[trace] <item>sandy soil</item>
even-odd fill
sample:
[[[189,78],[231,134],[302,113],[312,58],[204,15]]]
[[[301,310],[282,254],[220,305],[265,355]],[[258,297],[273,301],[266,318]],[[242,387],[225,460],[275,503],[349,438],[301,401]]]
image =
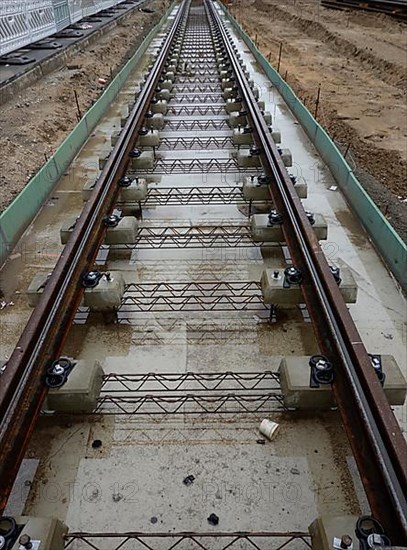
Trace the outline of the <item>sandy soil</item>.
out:
[[[280,72],[313,113],[314,112],[318,86],[322,87],[317,118],[344,152],[348,149],[347,158],[362,184],[402,237],[407,238],[407,106],[406,102],[407,84],[407,29],[405,25],[387,16],[350,11],[342,12],[321,7],[318,0],[234,0],[228,7],[276,68],[281,42],[282,48]]]
[[[162,15],[167,0],[156,0],[148,5],[156,10],[154,14],[140,12],[136,9],[133,14],[93,44],[90,49],[73,55],[65,67],[45,77],[33,86],[26,89],[11,101],[0,107],[0,212],[4,209],[52,154],[78,122],[74,92],[76,89],[82,113],[86,112],[107,85],[98,83],[99,78],[106,79],[107,84],[135,51],[143,38]]]

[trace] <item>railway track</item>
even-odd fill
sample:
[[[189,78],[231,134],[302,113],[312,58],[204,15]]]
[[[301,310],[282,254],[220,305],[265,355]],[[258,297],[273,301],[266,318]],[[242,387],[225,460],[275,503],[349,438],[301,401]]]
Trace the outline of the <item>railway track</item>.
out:
[[[407,533],[406,494],[407,479],[405,442],[344,299],[339,280],[322,251],[312,215],[305,210],[297,191],[295,179],[285,167],[284,153],[274,142],[272,129],[232,36],[215,4],[209,0],[185,0],[180,3],[136,98],[134,105],[103,167],[79,217],[69,229],[69,237],[52,273],[44,284],[37,304],[1,377],[0,475],[1,507],[3,511],[49,390],[43,382],[47,368],[62,355],[73,323],[88,324],[88,312],[81,302],[96,270],[95,261],[104,250],[104,257],[148,251],[187,248],[202,250],[219,247],[254,247],[246,217],[256,206],[235,183],[244,179],[261,182],[268,192],[268,209],[273,204],[271,223],[279,230],[278,249],[291,271],[284,272],[284,285],[301,291],[307,318],[312,324],[319,352],[334,367],[332,390],[368,499],[373,516],[379,520],[394,544],[402,544]],[[141,282],[136,280],[127,281],[121,303],[111,320],[134,325],[141,315],[152,312],[178,314],[180,320],[205,312],[215,315],[225,311],[257,313],[265,328],[275,315],[274,303],[263,318],[260,312],[266,308],[259,281],[236,279],[225,280],[211,279],[205,271],[205,258],[201,256],[201,263],[193,272],[192,281]],[[196,414],[203,415],[220,411],[232,414],[270,411],[270,401],[283,409],[281,394],[272,387],[259,392],[229,388],[216,394],[175,392],[168,395],[141,395],[137,386],[129,397],[125,392],[102,393],[94,414],[116,414],[185,414],[188,407]],[[132,243],[106,245],[109,228],[117,226],[127,207],[139,216],[137,235]],[[154,112],[168,100],[158,146],[141,146],[140,141],[153,127]],[[122,190],[143,176],[150,182],[146,195],[129,207],[123,199]],[[212,207],[234,213],[235,219],[213,223],[202,222],[202,208]],[[242,130],[240,124],[230,129],[233,113],[244,120],[251,144],[237,147],[232,137]],[[142,225],[141,215],[148,214],[149,208],[173,212],[166,222]],[[179,222],[191,215],[190,208],[197,208],[193,224]],[[225,177],[233,179],[233,184],[221,184]],[[119,269],[112,258],[109,271]],[[240,381],[237,373],[232,381]]]

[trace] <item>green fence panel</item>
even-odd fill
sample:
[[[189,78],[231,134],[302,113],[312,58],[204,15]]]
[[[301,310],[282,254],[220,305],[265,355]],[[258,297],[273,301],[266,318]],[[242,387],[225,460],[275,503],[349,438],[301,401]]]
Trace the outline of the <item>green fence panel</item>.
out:
[[[106,88],[102,94],[60,146],[54,154],[29,182],[4,212],[0,216],[0,265],[2,265],[22,234],[35,217],[48,196],[80,150],[112,102],[118,94],[126,80],[137,65],[168,16],[175,4],[172,4],[157,24],[146,36],[135,53]]]
[[[254,43],[224,6],[222,7],[237,33],[246,44],[269,79],[280,94],[313,143],[334,177],[347,201],[363,225],[379,253],[400,284],[403,290],[407,292],[407,247],[400,237],[363,188],[339,150],[329,136],[299,99],[291,88],[260,52]]]

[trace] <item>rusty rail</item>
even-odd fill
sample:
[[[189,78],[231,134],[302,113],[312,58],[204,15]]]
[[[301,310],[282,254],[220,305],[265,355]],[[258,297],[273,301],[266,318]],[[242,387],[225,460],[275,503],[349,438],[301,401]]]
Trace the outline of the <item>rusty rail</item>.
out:
[[[226,28],[211,1],[205,0],[206,7],[217,30],[218,39],[225,49],[251,124],[255,141],[261,152],[261,156],[266,173],[271,179],[270,192],[277,209],[283,216],[282,229],[295,266],[303,273],[302,292],[313,323],[320,350],[335,366],[335,380],[333,384],[333,391],[358,467],[368,498],[373,515],[382,522],[393,543],[403,544],[407,535],[407,447],[401,431],[372,367],[370,359],[349,313],[323,253],[284,165],[231,43],[230,33]]]
[[[125,172],[129,161],[129,153],[133,147],[172,44],[187,11],[188,3],[184,1],[180,7],[130,115],[89,199],[82,212],[68,243],[65,247],[47,284],[40,301],[31,316],[1,378],[0,395],[0,413],[2,418],[0,428],[0,513],[4,509],[37,419],[47,390],[40,382],[49,361],[59,357],[83,292],[81,277],[84,271],[91,269],[106,230],[102,220],[112,211],[120,188],[118,182]]]

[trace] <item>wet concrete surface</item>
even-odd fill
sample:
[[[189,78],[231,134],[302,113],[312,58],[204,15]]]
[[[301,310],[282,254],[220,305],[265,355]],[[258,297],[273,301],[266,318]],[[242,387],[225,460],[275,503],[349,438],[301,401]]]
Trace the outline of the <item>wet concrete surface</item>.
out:
[[[364,501],[337,412],[314,414],[281,413],[271,406],[267,416],[281,423],[281,430],[275,440],[260,446],[258,428],[264,414],[212,416],[111,416],[78,418],[42,417],[27,456],[41,461],[25,510],[26,514],[60,517],[74,531],[140,530],[150,531],[208,530],[207,516],[214,511],[219,517],[221,530],[305,530],[318,514],[360,514]],[[106,373],[262,372],[277,369],[282,355],[309,355],[318,351],[311,327],[297,308],[280,311],[276,322],[269,325],[266,311],[138,313],[129,325],[108,326],[96,321],[72,327],[65,354],[89,361],[100,360]],[[335,182],[305,134],[240,42],[237,41],[267,107],[273,114],[273,125],[282,131],[282,146],[292,149],[295,172],[308,182],[308,198],[303,202],[306,208],[324,215],[328,223],[328,241],[322,246],[332,263],[340,259],[349,266],[358,282],[358,302],[349,308],[369,352],[394,354],[405,373],[406,361],[405,301],[339,191],[328,190]],[[1,352],[6,358],[15,345],[18,333],[29,313],[23,293],[37,270],[50,270],[61,251],[59,229],[65,219],[80,212],[82,184],[98,175],[98,157],[108,144],[112,132],[119,126],[123,95],[140,79],[140,72],[135,74],[54,192],[55,200],[45,206],[21,242],[19,256],[9,261],[1,274],[6,297],[16,303],[0,312],[2,327]],[[242,248],[158,250],[135,250],[121,260],[108,257],[106,268],[122,270],[127,282],[230,281],[258,281],[264,266],[284,266],[284,256],[280,248]],[[144,207],[143,220],[159,223],[248,220],[237,205]],[[162,174],[156,184],[159,188],[226,185],[234,186],[242,179],[240,174]],[[175,159],[195,158],[203,151],[177,151],[165,154]],[[181,480],[191,473],[197,479],[187,488]],[[206,150],[206,158],[217,158],[219,151]],[[97,451],[90,445],[95,438],[103,442]],[[185,135],[209,136],[212,132],[190,133]],[[404,428],[405,415],[396,411]],[[182,135],[164,130],[161,135]],[[232,150],[225,148],[221,155],[228,156]]]

